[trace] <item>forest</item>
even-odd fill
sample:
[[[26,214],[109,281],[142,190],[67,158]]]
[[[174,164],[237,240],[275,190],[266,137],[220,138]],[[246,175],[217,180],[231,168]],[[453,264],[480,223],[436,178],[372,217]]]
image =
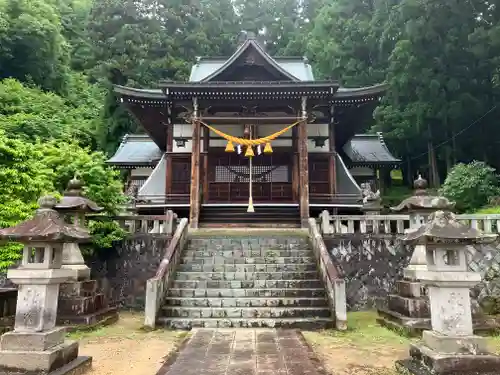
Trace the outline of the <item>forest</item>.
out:
[[[112,213],[123,201],[119,172],[106,167],[105,159],[115,151],[125,133],[141,131],[117,101],[112,90],[112,84],[124,84],[135,87],[154,87],[160,79],[185,80],[197,56],[230,56],[235,49],[238,35],[242,30],[259,33],[271,55],[306,56],[311,61],[317,79],[336,79],[344,86],[365,86],[385,81],[390,86],[366,131],[382,131],[393,152],[403,160],[402,167],[406,183],[422,172],[436,188],[445,183],[443,190],[452,196],[477,189],[477,184],[487,181],[482,195],[462,209],[480,208],[492,196],[499,195],[495,169],[500,166],[498,125],[500,89],[500,8],[498,2],[482,0],[144,0],[0,0],[0,227],[9,226],[30,215],[38,197],[45,192],[61,193],[69,179],[78,173],[87,185],[87,194]],[[460,186],[445,182],[451,170]]]

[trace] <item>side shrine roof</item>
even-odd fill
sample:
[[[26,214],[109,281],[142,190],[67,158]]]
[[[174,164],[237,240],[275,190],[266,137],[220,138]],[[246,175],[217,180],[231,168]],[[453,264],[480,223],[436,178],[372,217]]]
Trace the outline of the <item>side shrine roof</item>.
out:
[[[107,162],[110,164],[123,167],[130,167],[153,166],[161,159],[163,153],[160,149],[151,139],[148,135],[135,134],[125,135],[121,144],[115,153]]]
[[[163,153],[160,149],[148,135],[134,134],[124,136],[122,142],[116,152],[106,163],[124,168],[131,167],[152,166],[156,165],[161,158]],[[381,134],[372,135],[362,134],[357,134],[344,146],[343,150],[352,162],[356,164],[396,164],[402,161],[394,157],[389,150],[386,145]]]
[[[360,134],[356,135],[352,138],[344,145],[343,150],[352,162],[356,164],[397,164],[401,162],[401,160],[393,156],[386,144],[381,133],[378,133],[373,135],[369,134]]]

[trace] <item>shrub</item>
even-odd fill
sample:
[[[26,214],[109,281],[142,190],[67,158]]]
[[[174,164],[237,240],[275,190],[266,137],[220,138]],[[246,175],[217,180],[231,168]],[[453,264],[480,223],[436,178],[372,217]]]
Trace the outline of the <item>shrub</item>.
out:
[[[452,168],[439,192],[449,199],[456,202],[456,207],[459,212],[472,212],[486,205],[491,198],[499,194],[500,190],[498,183],[498,178],[495,172],[495,169],[487,165],[484,162],[474,161],[468,164],[459,163]]]

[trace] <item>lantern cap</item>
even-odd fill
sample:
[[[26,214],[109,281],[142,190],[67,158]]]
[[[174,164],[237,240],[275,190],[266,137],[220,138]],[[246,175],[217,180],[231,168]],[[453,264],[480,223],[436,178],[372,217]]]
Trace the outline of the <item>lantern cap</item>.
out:
[[[54,209],[57,202],[56,198],[52,196],[44,196],[38,200],[39,208],[35,213],[34,217],[15,226],[0,230],[0,238],[7,240],[25,243],[40,242],[79,242],[88,241],[90,238],[89,232],[85,229],[81,228],[65,223],[58,212]]]
[[[60,202],[55,205],[55,209],[62,211],[85,212],[99,212],[103,210],[103,208],[99,207],[95,202],[83,196],[83,190],[84,184],[75,174],[75,177],[69,181],[67,188]]]
[[[436,211],[430,215],[428,221],[418,229],[404,235],[400,240],[410,242],[425,239],[436,242],[444,241],[448,242],[453,240],[460,244],[485,243],[496,241],[497,234],[487,234],[463,224],[457,220],[455,215],[451,212],[447,211]]]

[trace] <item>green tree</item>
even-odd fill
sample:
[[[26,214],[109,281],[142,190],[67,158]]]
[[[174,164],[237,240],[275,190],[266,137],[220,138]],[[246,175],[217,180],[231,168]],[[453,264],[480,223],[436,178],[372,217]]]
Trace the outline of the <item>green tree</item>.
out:
[[[6,0],[0,3],[0,43],[1,47],[0,62],[0,77],[6,78],[13,77],[25,82],[30,81],[46,90],[53,90],[59,93],[64,93],[69,64],[69,48],[63,35],[59,14],[57,9],[48,2],[40,0]]]
[[[50,92],[44,92],[38,88],[25,85],[14,79],[6,79],[0,82],[0,128],[12,137],[16,137],[31,142],[37,139],[43,140],[60,139],[76,139],[78,143],[84,146],[95,146],[95,139],[102,108],[103,91],[96,86],[87,83],[84,76],[75,73],[68,76],[67,85],[68,91],[67,97],[63,97]]]
[[[29,144],[13,138],[0,131],[0,227],[4,228],[12,226],[30,217],[37,206],[37,200],[41,195],[55,191],[52,182],[54,174],[43,162],[43,153]],[[0,247],[0,269],[6,268],[19,258],[22,246],[18,244],[8,244]]]

